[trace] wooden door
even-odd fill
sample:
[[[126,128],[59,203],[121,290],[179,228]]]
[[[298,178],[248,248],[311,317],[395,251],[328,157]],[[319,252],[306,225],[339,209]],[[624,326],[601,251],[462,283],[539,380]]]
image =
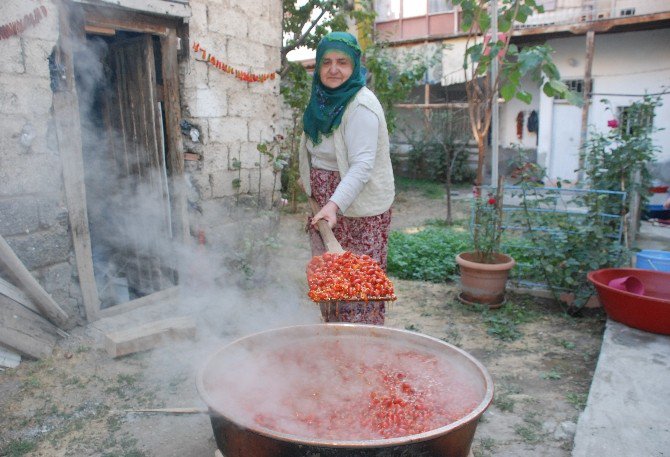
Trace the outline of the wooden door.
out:
[[[113,140],[109,141],[116,166],[116,188],[114,192],[117,201],[121,206],[116,215],[124,222],[115,225],[121,231],[117,238],[126,241],[118,244],[115,258],[128,285],[128,299],[142,297],[174,285],[176,279],[172,264],[172,237],[171,208],[167,174],[161,95],[157,88],[156,57],[154,51],[154,40],[151,35],[145,34],[141,36],[112,43],[109,47],[108,61],[111,81],[110,96],[105,103],[109,116],[108,134]]]

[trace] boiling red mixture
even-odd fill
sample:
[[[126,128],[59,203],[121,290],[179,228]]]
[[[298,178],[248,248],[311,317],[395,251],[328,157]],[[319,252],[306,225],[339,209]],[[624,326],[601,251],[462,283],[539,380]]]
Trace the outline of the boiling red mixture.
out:
[[[318,345],[280,345],[269,354],[256,354],[239,361],[238,377],[232,380],[230,373],[216,386],[207,386],[220,410],[240,423],[269,429],[307,439],[323,439],[349,441],[383,439],[417,434],[448,425],[473,411],[482,399],[481,387],[472,386],[467,372],[430,353],[417,349],[391,350],[380,343],[366,343],[364,348],[356,339],[332,339]]]

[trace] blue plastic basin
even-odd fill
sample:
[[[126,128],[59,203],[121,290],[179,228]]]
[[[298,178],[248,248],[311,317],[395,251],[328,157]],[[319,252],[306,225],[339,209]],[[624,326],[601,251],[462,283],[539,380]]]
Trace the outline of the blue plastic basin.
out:
[[[670,252],[658,250],[642,250],[636,254],[636,268],[659,271],[670,272]]]

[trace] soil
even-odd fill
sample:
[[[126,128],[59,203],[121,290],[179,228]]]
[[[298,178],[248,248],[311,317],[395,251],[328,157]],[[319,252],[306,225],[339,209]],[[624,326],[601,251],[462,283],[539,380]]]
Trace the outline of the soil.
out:
[[[196,372],[209,352],[224,342],[265,327],[320,321],[317,309],[305,299],[304,267],[311,256],[303,229],[304,213],[281,215],[279,245],[264,289],[225,291],[201,301],[209,304],[199,308],[193,298],[202,291],[196,288],[183,297],[181,312],[187,306],[199,324],[197,340],[113,359],[104,351],[104,321],[71,330],[69,337],[61,340],[51,357],[38,361],[23,360],[19,367],[0,371],[0,456],[211,457],[216,449],[208,416],[198,411],[205,407],[195,388]],[[542,299],[508,293],[506,304],[499,310],[486,310],[459,303],[456,283],[430,283],[394,279],[398,300],[388,308],[386,325],[428,334],[460,347],[482,362],[494,379],[495,399],[480,421],[472,447],[474,456],[525,456],[570,457],[577,418],[585,404],[599,352],[605,319],[601,310],[588,310],[579,318],[568,316],[560,306]],[[444,200],[428,198],[415,189],[399,193],[393,212],[393,230],[418,230],[427,219],[443,218],[446,213]],[[152,408],[195,408],[193,412],[140,412]],[[463,201],[455,201],[455,214],[463,218],[466,213]]]

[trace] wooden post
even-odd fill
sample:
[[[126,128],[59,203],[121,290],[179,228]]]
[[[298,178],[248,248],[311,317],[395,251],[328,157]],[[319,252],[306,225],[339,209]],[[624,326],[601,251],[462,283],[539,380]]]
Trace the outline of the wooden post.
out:
[[[94,275],[90,235],[89,231],[85,189],[79,106],[75,85],[72,43],[76,35],[83,36],[83,20],[78,10],[69,8],[66,3],[59,4],[61,34],[58,47],[59,51],[58,56],[65,71],[65,77],[53,95],[53,105],[56,133],[63,171],[63,180],[77,268],[86,316],[89,321],[95,320],[100,307],[100,303]]]
[[[593,30],[589,30],[586,35],[586,58],[584,76],[584,83],[583,92],[584,104],[582,110],[580,140],[580,155],[578,165],[579,169],[577,177],[577,181],[580,182],[584,179],[583,173],[584,161],[581,153],[586,143],[588,131],[588,119],[591,99],[592,85],[592,66],[594,54],[595,33]]]

